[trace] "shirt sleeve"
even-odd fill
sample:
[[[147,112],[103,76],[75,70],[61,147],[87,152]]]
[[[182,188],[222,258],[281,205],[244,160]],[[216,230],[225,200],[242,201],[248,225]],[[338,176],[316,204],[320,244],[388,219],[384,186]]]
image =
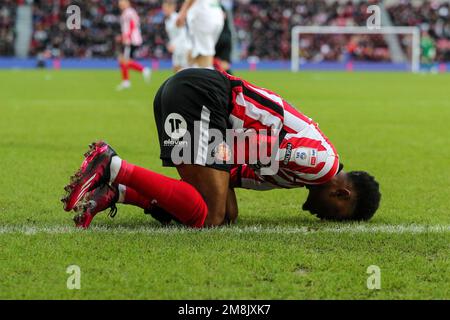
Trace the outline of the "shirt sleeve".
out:
[[[337,174],[339,166],[339,157],[334,148],[325,136],[312,124],[302,132],[295,134],[287,134],[280,145],[279,160],[281,167],[290,172],[295,174],[296,179],[305,184],[320,184],[325,183]]]
[[[230,179],[232,184],[233,185],[238,188],[242,188],[246,189],[263,191],[266,190],[270,190],[280,188],[278,185],[271,183],[263,178],[263,177],[259,175],[248,165],[245,164],[240,166],[233,168],[230,173],[231,175]]]

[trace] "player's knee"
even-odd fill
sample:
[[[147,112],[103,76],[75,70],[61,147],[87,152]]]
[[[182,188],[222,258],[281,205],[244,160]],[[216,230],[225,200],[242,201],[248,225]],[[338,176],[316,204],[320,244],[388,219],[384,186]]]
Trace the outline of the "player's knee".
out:
[[[211,218],[206,220],[204,224],[204,227],[214,227],[221,226],[224,222],[224,218],[217,217],[213,217]]]
[[[182,222],[183,224],[193,228],[212,227],[219,226],[224,224],[226,215],[225,208],[223,210],[216,207],[209,208],[205,202],[201,202],[196,206],[195,210],[192,210],[192,216],[188,219]]]
[[[224,221],[225,224],[235,224],[237,222],[238,212],[237,207],[236,209],[230,210],[226,212],[226,215]]]
[[[208,210],[208,215],[205,220],[204,225],[206,227],[213,227],[222,225],[224,222],[226,213],[225,212],[225,208],[215,208],[211,210]]]

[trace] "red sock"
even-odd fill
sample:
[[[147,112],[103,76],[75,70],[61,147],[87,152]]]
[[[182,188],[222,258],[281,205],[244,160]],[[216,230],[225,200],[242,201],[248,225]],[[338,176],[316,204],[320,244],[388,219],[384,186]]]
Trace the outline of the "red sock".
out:
[[[141,64],[133,60],[130,60],[128,64],[128,67],[139,72],[142,72],[144,68]]]
[[[124,197],[124,199],[123,203],[126,204],[133,205],[139,207],[143,209],[149,209],[151,205],[151,201],[150,199],[143,196],[136,191],[130,187],[126,187]]]
[[[129,71],[127,65],[123,63],[120,63],[120,67],[122,75],[122,80],[127,81],[125,80],[129,80]]]
[[[199,228],[203,226],[208,210],[205,202],[199,192],[192,186],[188,183],[170,178],[140,167],[128,163],[122,159],[122,164],[119,172],[114,182],[131,188],[150,201],[156,200],[156,205],[170,213],[185,225]]]

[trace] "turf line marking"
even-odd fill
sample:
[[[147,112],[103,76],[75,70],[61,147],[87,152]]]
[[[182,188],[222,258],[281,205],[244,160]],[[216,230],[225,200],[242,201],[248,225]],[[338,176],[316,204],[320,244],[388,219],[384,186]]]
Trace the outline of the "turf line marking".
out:
[[[109,227],[103,226],[94,226],[87,230],[83,230],[77,229],[71,226],[28,226],[24,225],[20,226],[0,226],[0,235],[5,234],[22,234],[26,235],[45,234],[72,234],[85,232],[90,233],[129,234],[181,234],[197,233],[201,232],[206,233],[233,234],[307,234],[320,233],[351,234],[378,233],[401,234],[438,233],[450,233],[450,225],[392,225],[385,224],[381,225],[347,225],[327,227],[299,227],[279,226],[269,227],[257,225],[256,226],[230,227],[198,230],[180,227],[135,227],[113,226]]]

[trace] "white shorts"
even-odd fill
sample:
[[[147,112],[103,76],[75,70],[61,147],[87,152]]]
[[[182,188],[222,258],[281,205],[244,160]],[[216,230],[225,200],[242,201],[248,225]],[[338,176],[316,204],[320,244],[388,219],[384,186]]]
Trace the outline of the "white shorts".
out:
[[[175,66],[185,68],[189,66],[188,59],[188,55],[189,51],[188,50],[183,48],[184,49],[179,50],[175,49],[172,55],[172,62],[173,66]]]
[[[224,18],[222,10],[218,9],[212,9],[210,10],[189,10],[188,15],[187,22],[192,45],[192,50],[191,55],[193,59],[200,55],[205,56],[215,56],[215,46],[218,40],[224,25]]]

